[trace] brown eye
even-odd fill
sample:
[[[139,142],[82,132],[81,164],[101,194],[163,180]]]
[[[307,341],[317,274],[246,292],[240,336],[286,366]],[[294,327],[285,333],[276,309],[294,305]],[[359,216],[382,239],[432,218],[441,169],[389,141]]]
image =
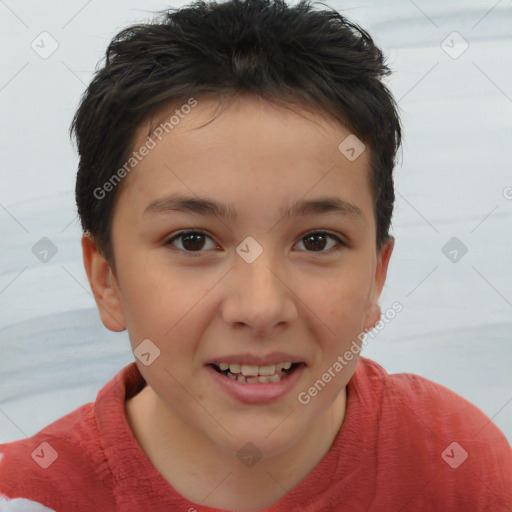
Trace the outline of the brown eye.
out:
[[[335,251],[346,245],[336,236],[323,231],[319,231],[306,234],[301,240],[305,247],[308,252],[321,252],[325,253]],[[324,250],[328,244],[328,239],[334,240],[336,243],[327,250]]]
[[[195,233],[190,233],[182,236],[182,241],[183,247],[187,250],[193,251],[200,250],[204,246],[205,238],[203,234]]]
[[[211,238],[204,233],[200,231],[189,231],[185,232],[181,232],[174,236],[165,243],[167,245],[171,245],[184,252],[188,253],[197,252],[201,253],[206,244],[207,240],[211,240]],[[213,248],[217,247],[212,240]],[[182,243],[175,244],[176,241]]]

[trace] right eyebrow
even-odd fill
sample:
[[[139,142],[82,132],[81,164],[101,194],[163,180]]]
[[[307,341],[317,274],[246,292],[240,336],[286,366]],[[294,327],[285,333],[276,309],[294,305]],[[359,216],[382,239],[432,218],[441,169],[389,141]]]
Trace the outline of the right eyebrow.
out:
[[[233,205],[220,203],[215,201],[200,197],[184,196],[175,194],[164,198],[158,199],[149,204],[144,211],[144,214],[149,213],[184,212],[193,213],[202,215],[213,216],[236,219],[237,214]]]

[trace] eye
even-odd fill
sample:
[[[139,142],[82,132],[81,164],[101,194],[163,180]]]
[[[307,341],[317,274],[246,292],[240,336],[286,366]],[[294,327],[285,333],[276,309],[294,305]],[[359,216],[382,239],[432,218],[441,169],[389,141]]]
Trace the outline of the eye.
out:
[[[204,251],[201,249],[214,249],[218,247],[209,235],[204,232],[199,230],[189,230],[177,233],[165,242],[165,245],[171,245],[191,256],[198,256]],[[346,245],[338,236],[325,231],[313,231],[303,236],[299,243],[303,243],[307,252],[332,253],[339,250]],[[329,239],[335,243],[327,250],[324,250],[329,244]],[[206,247],[208,239],[212,245],[208,248]]]
[[[166,241],[164,245],[173,245],[178,249],[190,254],[190,255],[195,256],[194,252],[198,253],[205,252],[200,250],[204,248],[206,239],[209,239],[214,246],[209,248],[216,248],[217,246],[210,237],[203,232],[198,230],[191,230],[187,231],[183,231],[175,235]],[[179,241],[180,247],[176,247],[174,241]]]
[[[334,235],[324,231],[315,231],[307,234],[300,240],[304,245],[309,252],[316,252],[331,253],[339,250],[346,245],[340,238]],[[327,250],[323,250],[328,244],[328,239],[335,240],[335,246]]]

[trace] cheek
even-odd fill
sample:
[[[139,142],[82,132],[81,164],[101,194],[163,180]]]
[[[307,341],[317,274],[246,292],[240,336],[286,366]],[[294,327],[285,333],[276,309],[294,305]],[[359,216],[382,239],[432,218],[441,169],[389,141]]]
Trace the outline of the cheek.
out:
[[[352,286],[346,281],[338,287],[329,286],[323,293],[317,295],[315,302],[318,304],[317,309],[325,312],[326,322],[334,332],[350,330],[350,326],[360,326],[361,322],[364,317],[368,306],[371,288],[371,284],[360,280]]]
[[[189,360],[193,367],[194,354],[201,337],[201,331],[211,319],[212,312],[210,292],[216,282],[207,287],[209,280],[214,281],[214,277],[205,280],[204,272],[201,280],[199,273],[195,275],[182,269],[165,265],[156,261],[146,261],[147,265],[135,265],[131,268],[125,267],[120,274],[122,286],[122,301],[132,349],[134,349],[145,339],[151,340],[160,350],[159,362],[163,363],[168,368],[177,373],[176,377],[182,374],[186,365],[176,365],[176,361]],[[145,371],[153,372],[152,366]],[[134,267],[139,269],[136,273]]]
[[[324,311],[322,319],[329,329],[322,329],[323,334],[317,333],[316,338],[321,345],[321,354],[319,364],[322,372],[333,365],[336,361],[338,356],[342,355],[353,347],[356,354],[358,354],[357,346],[361,346],[360,334],[364,332],[364,323],[368,305],[370,284],[362,286],[360,282],[358,287],[328,287],[325,293],[317,295],[318,307],[317,311]],[[357,358],[354,354],[350,362],[344,364],[342,375],[333,380],[333,385],[329,387],[335,394],[335,389],[341,389],[355,369],[357,362]],[[327,392],[325,399],[330,400],[326,396],[331,394]]]
[[[324,304],[323,308],[327,313],[327,318],[337,326],[347,326],[354,325],[354,321],[360,328],[362,325],[361,320],[365,315],[370,301],[373,282],[372,262],[361,254],[352,265],[348,265],[337,275],[330,278],[324,292],[317,298]]]
[[[129,259],[125,258],[119,268],[119,274],[121,285],[121,296],[123,304],[123,309],[128,318],[127,322],[135,329],[146,328],[163,335],[170,329],[198,303],[204,293],[204,281],[196,280],[181,269],[166,262],[158,250],[153,256],[142,252],[132,254]]]

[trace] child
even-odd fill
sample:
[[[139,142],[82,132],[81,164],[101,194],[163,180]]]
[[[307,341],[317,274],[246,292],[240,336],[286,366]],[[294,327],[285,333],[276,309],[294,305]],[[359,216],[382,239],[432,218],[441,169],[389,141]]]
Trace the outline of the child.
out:
[[[106,60],[88,88],[72,123],[80,157],[76,188],[77,205],[84,232],[82,243],[84,265],[104,326],[113,331],[127,330],[136,361],[119,372],[98,394],[97,399],[49,425],[33,437],[0,446],[0,511],[261,511],[511,511],[512,507],[512,451],[503,434],[479,409],[441,385],[411,374],[392,375],[360,353],[365,333],[377,325],[381,317],[379,302],[394,241],[389,231],[394,199],[392,171],[402,135],[395,103],[381,79],[390,72],[368,33],[331,10],[315,10],[306,1],[290,7],[281,0],[231,0],[218,4],[200,2],[167,14],[153,23],[131,27],[119,33],[108,48]],[[393,303],[394,315],[402,309],[399,302]]]

